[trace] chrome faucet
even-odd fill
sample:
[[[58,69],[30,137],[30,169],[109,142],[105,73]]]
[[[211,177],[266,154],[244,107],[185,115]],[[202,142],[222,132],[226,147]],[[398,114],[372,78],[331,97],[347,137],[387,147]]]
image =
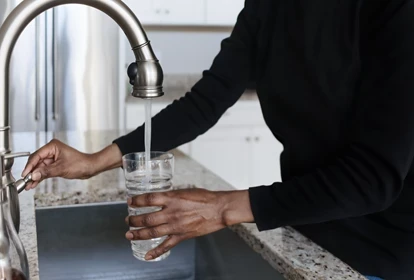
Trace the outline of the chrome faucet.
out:
[[[2,181],[3,185],[8,186],[10,198],[12,216],[16,229],[19,230],[20,220],[20,216],[17,187],[22,191],[26,183],[31,181],[29,177],[21,179],[16,182],[11,173],[14,158],[21,156],[28,156],[30,153],[12,153],[10,143],[9,100],[9,71],[11,55],[16,42],[25,27],[35,18],[43,12],[51,8],[67,4],[81,4],[95,8],[105,13],[119,25],[126,35],[129,41],[135,55],[136,61],[129,66],[128,71],[130,82],[133,86],[132,96],[147,99],[159,97],[163,95],[163,71],[152,49],[146,34],[139,21],[132,11],[120,0],[25,0],[20,3],[11,13],[0,28],[0,107],[2,110],[0,113],[0,153],[4,155],[5,160],[4,164],[5,168],[5,173],[2,177]]]

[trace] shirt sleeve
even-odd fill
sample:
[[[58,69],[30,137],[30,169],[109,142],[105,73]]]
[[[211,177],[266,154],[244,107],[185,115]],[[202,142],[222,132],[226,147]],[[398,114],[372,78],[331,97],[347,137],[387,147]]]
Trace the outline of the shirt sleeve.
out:
[[[255,47],[255,38],[258,25],[255,0],[246,0],[244,8],[239,15],[235,26],[229,38],[222,41],[220,53],[216,56],[210,69],[204,72],[202,77],[183,98],[175,101],[163,110],[152,119],[152,150],[168,151],[192,140],[204,133],[216,123],[225,111],[237,101],[246,88],[249,81],[253,76]],[[118,146],[123,154],[144,151],[144,124],[134,131],[114,141]]]
[[[361,81],[355,98],[349,145],[344,153],[339,155],[331,165],[315,169],[309,173],[281,183],[275,183],[270,186],[262,186],[249,189],[252,210],[259,230],[265,230],[285,226],[310,224],[366,215],[384,210],[391,206],[402,192],[404,181],[411,168],[414,152],[414,1],[404,1],[391,17],[388,13],[385,19],[363,35],[363,46],[361,52]]]

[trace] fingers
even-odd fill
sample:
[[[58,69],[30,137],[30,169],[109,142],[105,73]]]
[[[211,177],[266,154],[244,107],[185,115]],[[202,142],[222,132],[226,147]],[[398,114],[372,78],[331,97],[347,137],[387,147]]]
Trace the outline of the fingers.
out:
[[[150,260],[155,259],[169,251],[179,243],[183,240],[186,239],[182,236],[177,235],[174,235],[167,237],[167,239],[157,247],[154,249],[148,252],[145,257],[146,260]]]
[[[26,190],[30,190],[36,188],[41,181],[35,181],[37,182],[28,183],[25,189]]]
[[[171,225],[167,224],[163,224],[155,227],[145,228],[144,228],[137,230],[131,230],[126,233],[126,238],[130,240],[147,240],[166,236],[174,233],[172,228]]]
[[[167,215],[162,212],[155,212],[153,213],[146,214],[135,216],[130,216],[126,218],[126,222],[129,226],[134,227],[152,227],[167,223],[168,219]]]
[[[49,165],[45,165],[35,170],[34,173],[40,173],[41,175],[41,180],[48,179],[46,178],[58,177],[62,176],[62,172],[66,169],[65,164],[59,162],[55,162]]]
[[[132,207],[138,207],[157,206],[164,206],[167,201],[166,197],[166,193],[160,192],[159,193],[155,192],[153,193],[149,193],[136,196],[132,197],[133,198],[128,198],[128,205]]]
[[[24,177],[28,174],[34,169],[35,169],[37,165],[46,159],[53,159],[55,155],[56,150],[55,147],[55,142],[57,141],[51,141],[51,142],[47,144],[41,148],[31,155],[30,156],[26,165],[22,173],[22,177]]]
[[[58,162],[54,162],[54,163],[48,165],[43,163],[41,163],[39,167],[33,171],[32,176],[32,182],[28,184],[27,183],[26,190],[34,189],[41,181],[42,181],[48,178],[56,177],[60,177],[63,173],[62,173],[65,169],[65,165]]]
[[[42,180],[42,177],[40,172],[36,171],[36,168],[35,170],[32,174],[32,182],[31,182],[27,184],[25,189],[28,190],[35,188]],[[39,163],[37,167],[38,168],[43,167],[52,163],[53,161],[53,159],[46,159],[42,161],[44,162]]]

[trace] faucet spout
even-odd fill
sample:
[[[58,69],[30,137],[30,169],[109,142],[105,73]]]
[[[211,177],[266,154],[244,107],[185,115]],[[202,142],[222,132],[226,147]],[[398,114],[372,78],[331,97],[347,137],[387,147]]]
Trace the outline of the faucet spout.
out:
[[[18,231],[20,223],[20,216],[18,196],[18,190],[22,190],[30,178],[25,178],[16,182],[11,173],[14,157],[27,155],[22,153],[12,154],[10,144],[9,96],[9,72],[11,55],[16,42],[22,32],[29,23],[40,14],[45,11],[54,7],[67,4],[81,4],[95,8],[105,13],[119,25],[126,35],[130,43],[132,50],[135,54],[136,62],[132,64],[128,70],[128,75],[133,86],[132,95],[143,99],[155,98],[163,95],[163,72],[158,60],[153,51],[144,30],[136,16],[133,13],[121,0],[24,0],[14,9],[0,28],[0,148],[0,166],[4,166],[4,170],[0,170],[0,183],[8,188],[8,199],[10,199],[10,210],[16,230]]]
[[[120,0],[25,0],[14,9],[0,28],[0,107],[2,110],[0,113],[0,153],[10,153],[9,130],[9,71],[11,55],[16,42],[22,32],[29,23],[41,13],[51,8],[62,5],[69,4],[81,4],[95,8],[105,13],[115,21],[121,28],[126,35],[129,41],[136,58],[136,74],[135,79],[132,79],[133,89],[132,95],[136,97],[145,98],[155,98],[163,95],[163,71],[152,49],[149,41],[144,30],[139,21],[132,11]]]

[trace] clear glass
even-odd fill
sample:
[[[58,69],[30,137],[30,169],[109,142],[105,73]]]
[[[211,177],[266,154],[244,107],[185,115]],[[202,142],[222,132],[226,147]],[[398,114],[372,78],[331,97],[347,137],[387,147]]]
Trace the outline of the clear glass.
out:
[[[0,192],[0,242],[0,263],[1,271],[5,273],[4,275],[0,273],[0,280],[6,280],[10,279],[15,280],[29,280],[29,272],[27,256],[23,245],[14,226],[11,215],[8,201],[7,200],[7,192],[10,190],[9,187],[3,187]],[[3,256],[6,255],[6,258]]]
[[[123,167],[125,176],[127,192],[128,197],[153,192],[160,192],[172,190],[172,182],[174,167],[174,157],[171,153],[155,152],[150,152],[150,160],[148,164],[144,153],[133,153],[123,156]],[[140,260],[145,261],[145,256],[147,252],[161,244],[165,239],[167,237],[162,237],[154,239],[139,241],[131,241],[133,255]],[[129,207],[128,211],[130,216],[145,214],[161,210],[161,207],[151,207],[135,208]],[[165,259],[170,255],[170,250],[161,256],[151,261],[159,261]],[[149,172],[150,178],[148,183],[148,177],[147,166],[150,168]]]

